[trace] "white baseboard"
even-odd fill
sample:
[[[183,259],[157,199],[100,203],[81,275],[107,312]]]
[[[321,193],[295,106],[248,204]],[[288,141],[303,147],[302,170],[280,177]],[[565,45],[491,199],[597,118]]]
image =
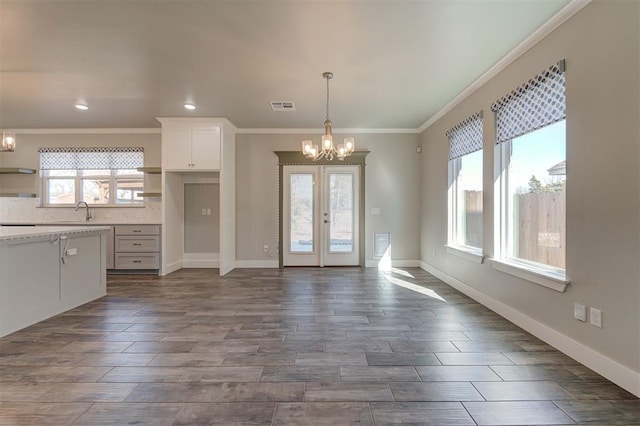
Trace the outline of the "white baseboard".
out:
[[[420,268],[431,274],[500,315],[577,361],[583,364],[634,395],[640,397],[640,372],[636,372],[625,366],[546,325],[499,301],[462,282],[442,271],[424,262],[420,262]]]
[[[279,268],[279,260],[236,260],[236,268]]]
[[[392,267],[420,267],[422,263],[418,260],[391,260]],[[368,259],[365,264],[367,268],[374,267],[378,267],[382,259]]]
[[[182,261],[177,261],[164,265],[163,264],[162,270],[160,274],[162,276],[167,275],[178,270],[182,268]]]
[[[220,262],[219,257],[219,253],[184,253],[182,263],[182,268],[219,268]]]

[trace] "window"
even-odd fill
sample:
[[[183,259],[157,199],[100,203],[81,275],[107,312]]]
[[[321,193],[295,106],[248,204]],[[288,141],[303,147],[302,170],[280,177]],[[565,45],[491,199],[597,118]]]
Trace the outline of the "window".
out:
[[[483,182],[482,115],[479,111],[447,132],[450,142],[449,179],[449,230],[448,245],[481,255],[482,251],[483,228],[482,224],[483,216]]]
[[[499,259],[530,270],[564,279],[565,275],[566,220],[565,213],[566,185],[565,96],[564,61],[548,69],[495,103],[491,108],[496,112],[497,134],[497,193],[499,197],[499,219],[496,251]]]
[[[143,148],[126,148],[39,148],[40,160],[40,167],[43,185],[42,205],[47,206],[57,206],[74,205],[81,201],[94,205],[142,205],[144,200],[139,194],[144,191],[144,174],[135,169],[144,165]]]

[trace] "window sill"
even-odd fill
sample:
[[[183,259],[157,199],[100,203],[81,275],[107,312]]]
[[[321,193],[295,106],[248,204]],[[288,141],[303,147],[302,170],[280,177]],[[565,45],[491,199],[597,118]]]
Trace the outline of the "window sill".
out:
[[[484,257],[481,250],[469,247],[461,246],[457,246],[445,245],[447,253],[463,258],[467,260],[478,264],[482,264],[484,260]]]
[[[570,283],[565,276],[526,265],[515,262],[504,260],[491,259],[492,268],[501,272],[515,276],[522,279],[554,290],[562,293],[565,292],[567,287]]]

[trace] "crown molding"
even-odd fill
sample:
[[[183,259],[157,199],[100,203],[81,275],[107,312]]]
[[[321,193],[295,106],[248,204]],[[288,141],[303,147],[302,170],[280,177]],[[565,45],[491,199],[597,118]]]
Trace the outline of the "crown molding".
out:
[[[50,129],[43,128],[39,129],[11,129],[17,134],[161,134],[161,128],[56,128]],[[317,128],[238,128],[225,118],[214,123],[217,125],[223,123],[228,126],[235,134],[323,134],[325,129]],[[337,128],[332,131],[336,134],[414,134],[420,133],[419,129],[415,128]],[[191,120],[190,124],[212,124],[212,121],[200,120]],[[170,124],[175,123],[172,119],[165,123]]]
[[[161,128],[60,128],[46,129],[40,128],[42,129],[18,129],[12,130],[17,134],[161,134]]]
[[[500,60],[488,70],[468,86],[441,109],[433,115],[417,129],[421,133],[455,107],[525,53],[565,22],[590,3],[593,0],[573,0],[563,8],[544,24]]]
[[[333,134],[415,134],[420,133],[419,129],[415,128],[333,128]],[[236,134],[318,134],[320,135],[324,133],[324,129],[320,128],[246,128],[242,129],[238,129]]]

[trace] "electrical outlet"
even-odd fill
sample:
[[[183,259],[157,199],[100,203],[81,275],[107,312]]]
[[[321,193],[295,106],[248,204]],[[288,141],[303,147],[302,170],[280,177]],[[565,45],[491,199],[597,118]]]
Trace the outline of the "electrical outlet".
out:
[[[600,328],[602,328],[602,311],[598,309],[591,307],[590,310],[590,324]]]
[[[203,208],[201,209],[201,213],[203,216],[206,215],[206,210],[207,209]]]
[[[209,208],[207,208],[206,213],[207,211],[207,215],[211,215],[211,209]]]
[[[263,251],[266,253],[270,252],[269,251],[269,247],[268,245],[264,245],[263,247]]]
[[[578,303],[574,303],[574,318],[580,321],[585,322],[586,322],[586,306]]]

